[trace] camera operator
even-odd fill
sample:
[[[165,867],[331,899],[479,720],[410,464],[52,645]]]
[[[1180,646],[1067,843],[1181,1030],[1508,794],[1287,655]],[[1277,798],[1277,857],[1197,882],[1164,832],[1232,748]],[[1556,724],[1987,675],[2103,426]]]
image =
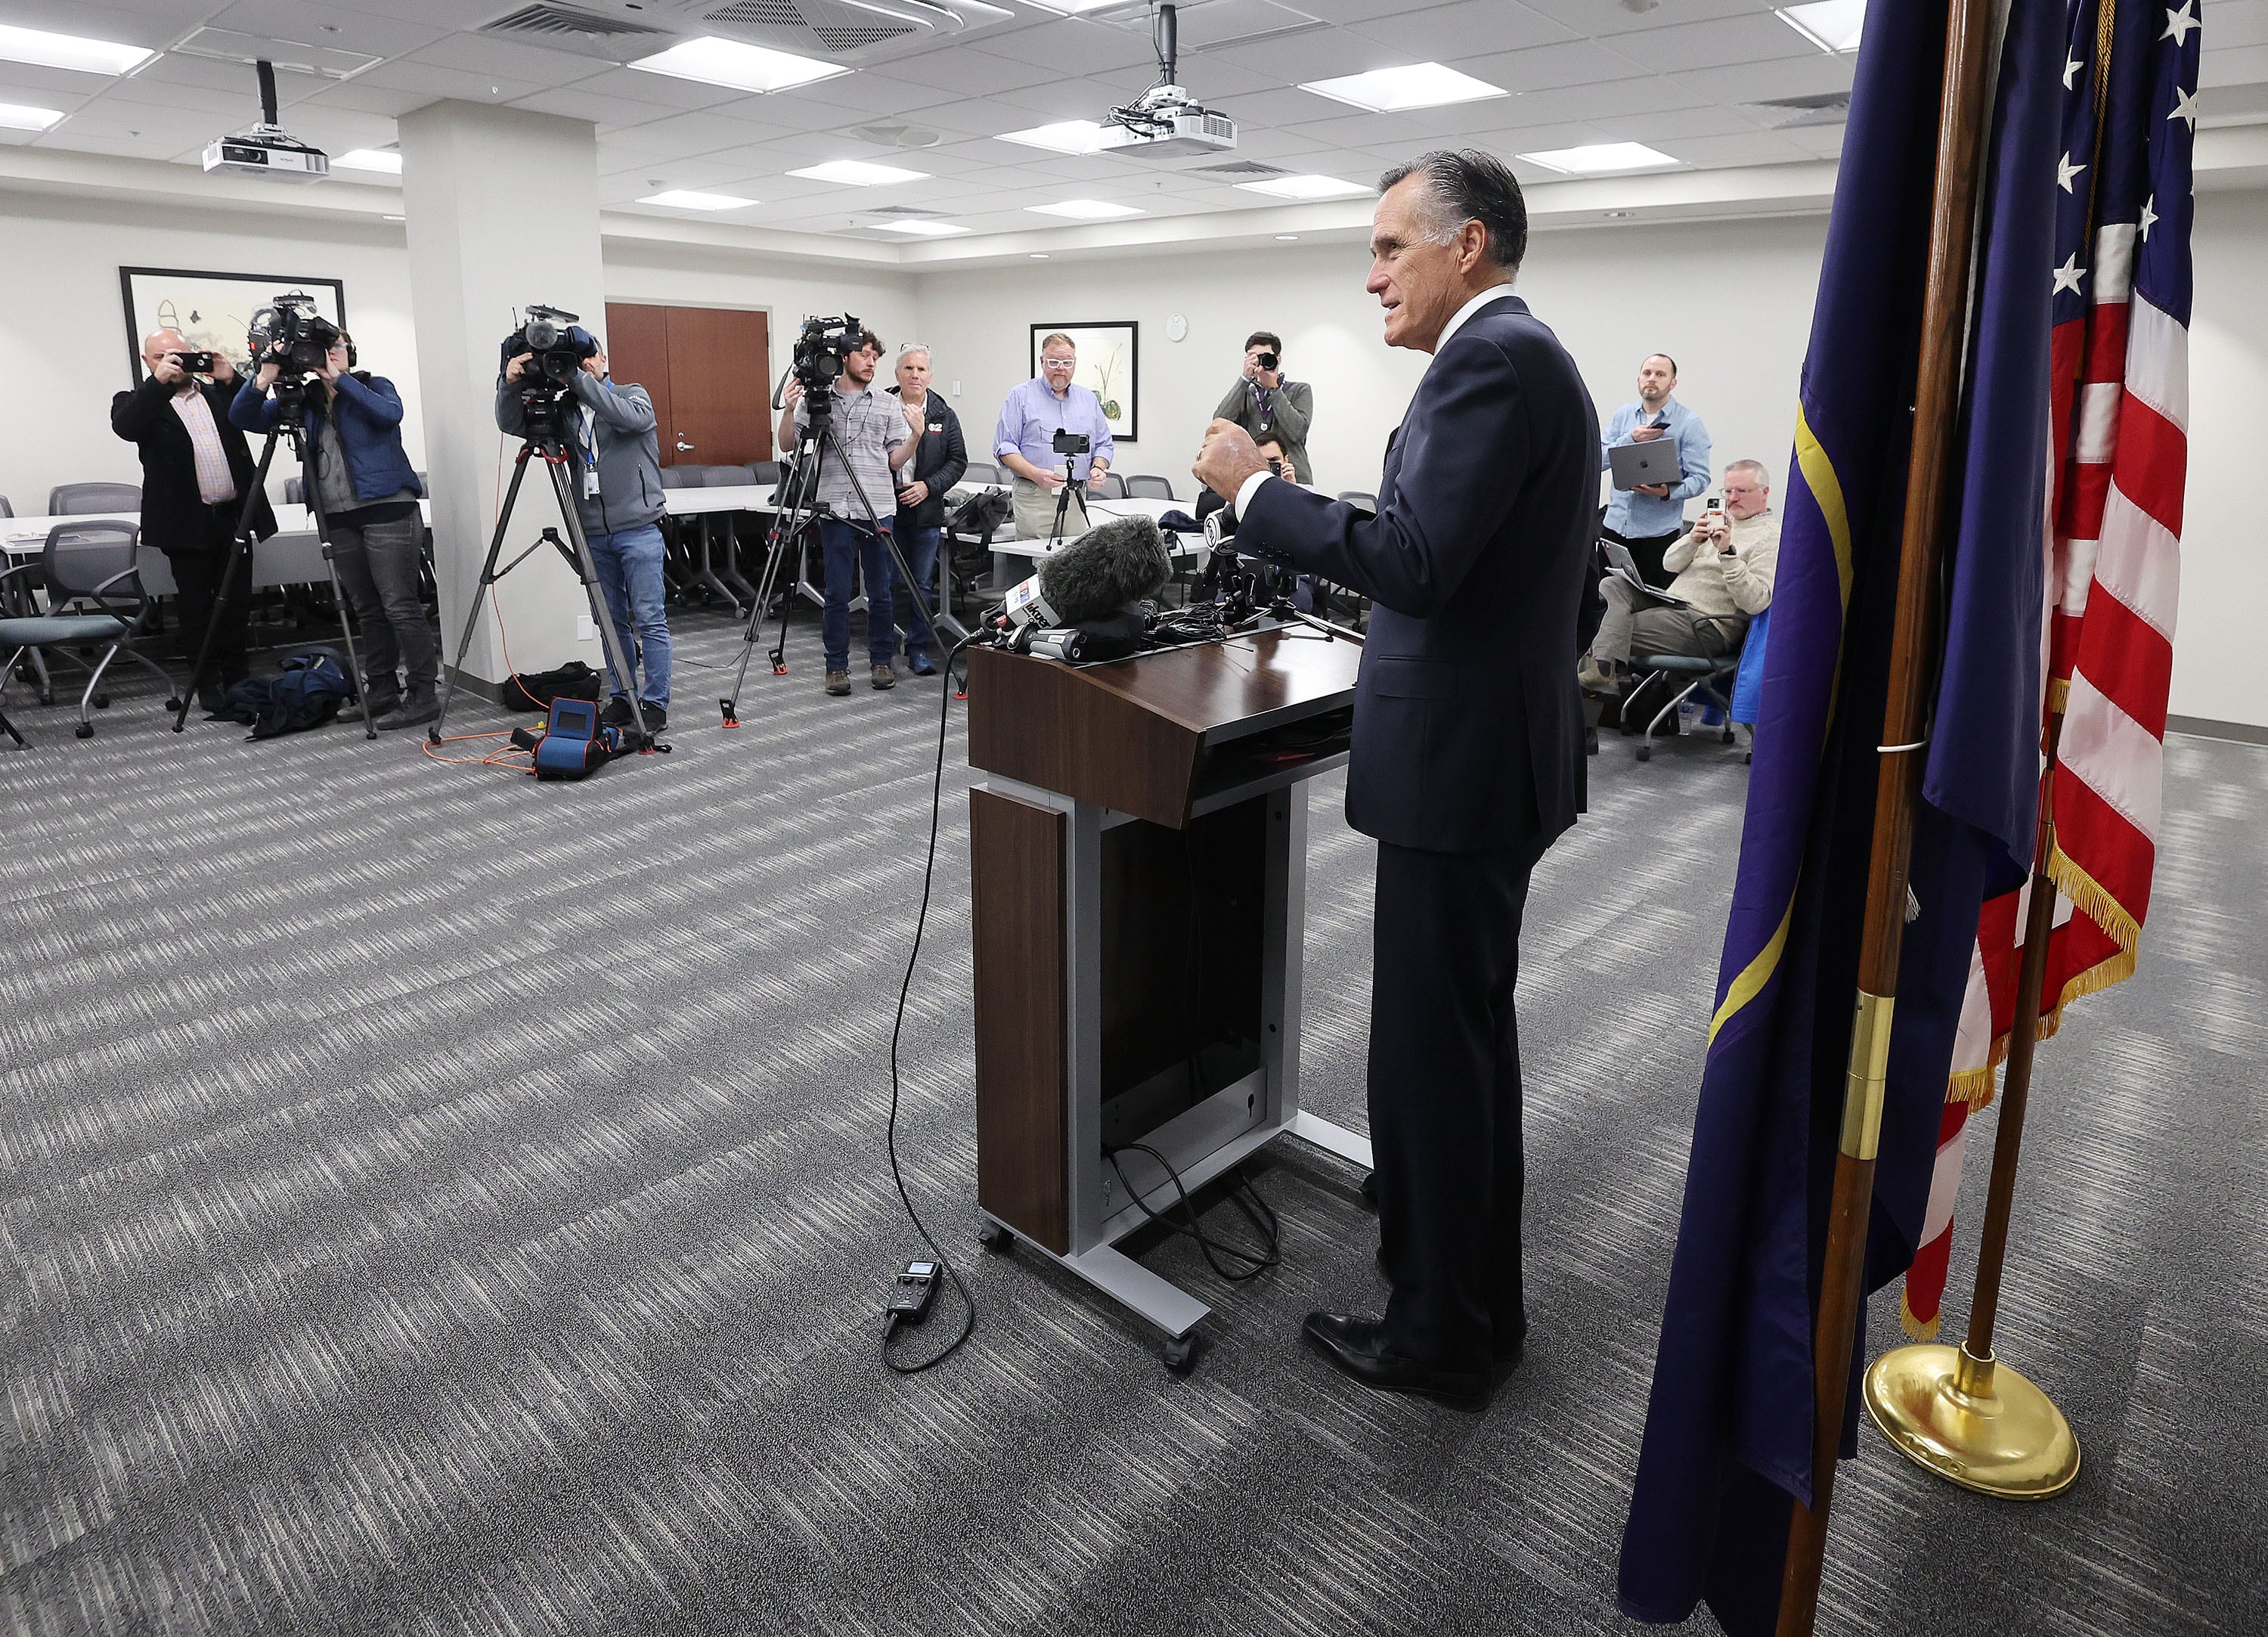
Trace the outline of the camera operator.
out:
[[[421,725],[438,717],[438,638],[426,616],[421,589],[422,522],[417,504],[424,490],[401,445],[402,402],[392,381],[353,368],[356,358],[351,336],[342,331],[331,345],[304,402],[307,486],[320,496],[333,550],[334,564],[362,633],[363,687],[371,717],[389,729]],[[248,433],[273,431],[284,411],[282,400],[268,396],[284,369],[273,358],[260,360],[255,377],[243,383],[230,408],[230,420]],[[396,667],[407,671],[406,695]]]
[[[962,430],[956,413],[941,395],[930,392],[931,360],[927,348],[916,342],[901,348],[895,368],[896,384],[891,390],[907,408],[922,412],[924,424],[912,463],[899,476],[911,478],[898,492],[894,532],[916,585],[907,588],[893,581],[892,607],[902,610],[909,669],[918,677],[936,673],[929,653],[932,633],[929,615],[934,604],[936,561],[945,518],[946,496],[966,471],[968,461]]]
[[[826,693],[838,697],[849,695],[850,602],[855,566],[865,586],[871,687],[879,690],[894,687],[896,638],[892,616],[893,573],[885,535],[892,528],[897,473],[911,461],[927,426],[925,409],[872,390],[882,343],[870,330],[860,329],[855,346],[843,353],[829,420],[835,446],[818,449],[817,499],[828,509],[818,523],[826,570],[822,626]],[[791,377],[785,387],[777,439],[782,446],[794,446],[812,423],[801,382]],[[866,521],[871,505],[881,533]]]
[[[1292,466],[1298,483],[1312,487],[1314,480],[1306,445],[1313,411],[1312,387],[1289,379],[1281,372],[1282,343],[1273,332],[1257,331],[1248,337],[1241,380],[1229,390],[1215,410],[1215,417],[1241,425],[1257,441],[1273,439]]]
[[[611,382],[607,355],[594,343],[566,384],[580,411],[565,418],[570,455],[576,475],[579,519],[623,654],[635,676],[610,676],[611,699],[602,719],[610,726],[627,726],[634,718],[629,693],[636,687],[646,731],[656,734],[666,727],[671,682],[671,639],[665,612],[665,545],[657,522],[664,510],[655,411],[644,387]],[[509,360],[499,382],[496,408],[497,424],[508,434],[525,436],[528,421],[520,394],[534,355],[522,352]]]
[[[246,552],[225,590],[220,581],[246,495],[253,485],[256,468],[243,432],[228,421],[228,409],[239,381],[234,366],[224,355],[211,355],[202,377],[189,365],[207,363],[175,328],[160,328],[144,338],[141,353],[146,373],[137,387],[114,396],[110,417],[115,435],[137,446],[143,468],[141,542],[166,552],[178,591],[180,645],[185,660],[192,665],[218,604],[212,674],[199,689],[197,704],[209,712],[218,709],[227,687],[245,675],[252,555]],[[251,512],[254,536],[265,541],[277,527],[267,497],[260,495]]]
[[[1094,392],[1075,382],[1076,345],[1070,336],[1057,331],[1042,340],[1040,375],[1014,387],[1005,399],[996,430],[994,453],[1013,476],[1013,513],[1018,540],[1045,542],[1053,531],[1059,491],[1065,486],[1064,460],[1071,461],[1072,482],[1084,481],[1087,490],[1100,492],[1114,453],[1113,437]],[[1088,453],[1066,457],[1057,453],[1054,440],[1059,432],[1088,438]],[[1080,531],[1086,527],[1083,493],[1079,505]]]

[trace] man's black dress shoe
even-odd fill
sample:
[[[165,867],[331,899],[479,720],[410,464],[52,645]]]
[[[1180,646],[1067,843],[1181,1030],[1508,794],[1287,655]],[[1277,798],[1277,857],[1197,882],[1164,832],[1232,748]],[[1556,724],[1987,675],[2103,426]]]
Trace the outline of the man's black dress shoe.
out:
[[[1364,1207],[1374,1213],[1380,1208],[1376,1171],[1367,1172],[1359,1186],[1359,1197]]]
[[[1381,1321],[1356,1316],[1318,1311],[1308,1314],[1302,1332],[1338,1368],[1365,1384],[1379,1390],[1425,1395],[1464,1408],[1485,1405],[1490,1384],[1487,1371],[1446,1369],[1398,1355],[1388,1350]]]

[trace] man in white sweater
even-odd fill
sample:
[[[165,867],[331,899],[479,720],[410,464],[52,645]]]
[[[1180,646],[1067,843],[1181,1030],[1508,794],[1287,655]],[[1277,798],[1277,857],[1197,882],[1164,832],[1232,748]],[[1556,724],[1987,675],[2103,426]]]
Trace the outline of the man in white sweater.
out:
[[[1662,601],[1617,577],[1607,577],[1601,588],[1608,607],[1590,651],[1579,667],[1579,682],[1587,691],[1614,692],[1627,675],[1632,653],[1715,658],[1739,647],[1750,618],[1769,608],[1779,543],[1780,520],[1770,506],[1768,478],[1760,462],[1740,460],[1725,468],[1722,510],[1708,512],[1664,551],[1663,566],[1676,576],[1668,591],[1676,602]]]

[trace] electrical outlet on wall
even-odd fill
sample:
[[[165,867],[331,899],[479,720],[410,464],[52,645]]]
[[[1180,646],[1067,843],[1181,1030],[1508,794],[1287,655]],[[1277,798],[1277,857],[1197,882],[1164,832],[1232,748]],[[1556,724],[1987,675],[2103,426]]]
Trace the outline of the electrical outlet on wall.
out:
[[[592,616],[586,613],[577,616],[577,640],[581,643],[595,639],[595,626]]]

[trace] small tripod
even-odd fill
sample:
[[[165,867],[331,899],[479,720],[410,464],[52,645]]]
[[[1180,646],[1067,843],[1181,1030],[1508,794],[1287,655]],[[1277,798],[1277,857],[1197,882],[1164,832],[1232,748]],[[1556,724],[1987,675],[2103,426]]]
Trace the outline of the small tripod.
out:
[[[843,449],[832,421],[835,393],[831,383],[818,390],[805,383],[808,420],[793,453],[792,475],[781,491],[781,505],[768,536],[768,559],[744,632],[744,648],[730,696],[719,699],[723,727],[739,726],[738,703],[767,609],[791,552],[804,549],[803,537],[830,509],[816,497],[821,464],[829,452],[840,464],[865,518],[865,527],[886,542],[897,579],[911,597],[921,598],[922,592],[892,528],[882,522]],[[792,594],[782,595],[778,635],[769,654],[774,675],[785,675],[785,640]],[[930,616],[932,626],[962,640],[967,632],[946,608]],[[875,616],[869,586],[869,619]]]
[[[1081,486],[1074,477],[1075,457],[1066,455],[1064,471],[1064,482],[1059,490],[1047,548],[1050,551],[1062,543],[1070,505],[1076,492],[1083,521],[1089,520],[1086,496]]]
[[[346,598],[338,577],[319,478],[320,442],[306,436],[305,379],[277,386],[278,422],[267,436],[252,483],[247,488],[190,680],[177,707],[173,732],[181,733],[189,710],[206,675],[239,564],[253,549],[254,519],[279,440],[288,439],[302,468],[304,490],[328,574],[348,658],[350,682],[361,707],[367,740],[378,737],[356,653]]]
[[[429,743],[438,744],[484,600],[492,596],[495,584],[547,543],[556,549],[581,582],[613,680],[622,688],[633,712],[628,749],[668,748],[658,743],[648,727],[633,673],[598,583],[595,567],[579,518],[569,445],[561,412],[563,392],[533,387],[521,395],[526,426],[452,666],[445,676],[438,715],[427,732]],[[533,542],[509,563],[497,567],[510,522],[531,457],[540,456],[549,472],[567,536],[547,526]]]

